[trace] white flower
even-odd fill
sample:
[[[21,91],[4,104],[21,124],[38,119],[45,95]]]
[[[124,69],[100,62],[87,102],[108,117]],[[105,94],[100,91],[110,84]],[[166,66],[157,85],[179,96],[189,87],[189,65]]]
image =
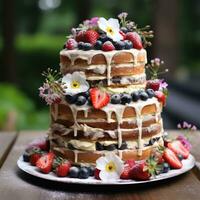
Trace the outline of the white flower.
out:
[[[100,19],[99,17],[98,24],[99,28],[105,32],[106,32],[106,35],[114,41],[119,41],[123,39],[122,35],[119,33],[120,29],[120,27],[118,19],[111,18],[108,20],[104,19],[106,18],[101,17]]]
[[[67,74],[62,78],[63,88],[65,92],[65,94],[72,95],[87,91],[89,89],[89,85],[84,76],[79,72],[74,72],[71,74]]]
[[[99,176],[101,180],[106,181],[110,181],[119,179],[122,172],[123,172],[124,166],[122,161],[119,157],[112,153],[109,153],[104,156],[100,157],[96,162],[96,168],[100,170]]]

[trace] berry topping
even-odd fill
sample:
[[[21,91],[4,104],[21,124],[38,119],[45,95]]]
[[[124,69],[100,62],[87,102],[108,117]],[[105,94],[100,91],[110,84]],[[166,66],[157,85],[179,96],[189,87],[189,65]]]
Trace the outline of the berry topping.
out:
[[[72,164],[68,161],[64,161],[64,162],[57,166],[56,168],[56,172],[57,176],[62,177],[64,177],[68,175],[71,165]]]
[[[163,154],[163,157],[166,162],[173,168],[175,169],[179,169],[182,168],[182,164],[181,162],[174,152],[168,148],[166,148]]]
[[[164,93],[160,91],[156,91],[155,94],[155,95],[159,102],[161,102],[164,106],[166,103],[166,97]]]
[[[104,149],[108,151],[112,151],[116,149],[116,145],[114,144],[109,144],[111,145],[104,146]]]
[[[40,153],[33,153],[30,157],[30,161],[31,165],[35,166],[37,162],[39,159],[40,157],[41,159],[42,154]]]
[[[85,104],[87,100],[85,96],[78,96],[78,97],[76,101],[76,105],[81,106]]]
[[[146,90],[146,94],[147,93],[149,98],[151,98],[155,96],[155,94],[154,90],[149,88],[149,89]]]
[[[156,80],[149,80],[147,83],[147,88],[153,89],[154,91],[158,91],[160,87],[160,83],[158,79],[154,79]]]
[[[112,40],[105,35],[107,34],[101,34],[99,38],[99,40],[103,43],[107,41],[111,41]]]
[[[96,143],[96,149],[97,151],[101,151],[104,150],[104,147],[101,143],[97,142]]]
[[[78,45],[78,49],[83,50],[84,46],[84,42],[79,42]]]
[[[121,104],[125,105],[126,104],[130,103],[132,98],[131,95],[127,94],[122,94],[121,100]]]
[[[131,94],[132,98],[132,101],[137,102],[140,98],[139,92],[137,91],[136,91]]]
[[[103,49],[102,48],[102,41],[98,40],[97,40],[94,46],[94,49],[99,50]]]
[[[70,38],[71,39],[68,39],[66,43],[66,47],[68,50],[72,50],[78,47],[76,46],[78,45],[76,41],[74,39]]]
[[[125,47],[125,49],[129,49],[133,48],[133,45],[131,41],[127,40],[124,41]]]
[[[102,49],[104,51],[111,51],[115,50],[115,48],[113,44],[111,43],[113,42],[107,41],[104,43],[103,42]]]
[[[99,176],[100,170],[96,168],[94,172],[94,175],[97,180],[101,180]]]
[[[118,32],[122,35],[124,41],[126,39],[126,35],[122,30]]]
[[[139,93],[140,97],[141,100],[146,101],[148,98],[148,94],[144,91],[142,91]]]
[[[121,98],[120,94],[113,94],[111,97],[111,103],[114,104],[120,104],[121,102]]]
[[[163,173],[167,173],[170,169],[170,167],[168,163],[164,162],[162,165],[161,173],[162,172]]]
[[[94,166],[90,166],[88,167],[89,175],[90,176],[94,176],[95,167]]]
[[[51,171],[54,158],[55,155],[51,152],[49,153],[44,155],[40,158],[37,160],[36,165],[42,172],[47,174]]]
[[[66,94],[65,99],[69,104],[74,104],[75,103],[77,99],[77,95],[67,95]]]
[[[70,168],[68,175],[70,178],[78,178],[79,176],[79,171],[80,171],[78,167],[73,166],[73,167]]]
[[[183,145],[179,140],[176,140],[170,143],[168,143],[168,148],[172,150],[174,153],[182,155],[184,159],[187,159],[189,155],[189,152]]]
[[[81,167],[79,173],[79,178],[81,179],[85,179],[89,177],[90,175],[90,173],[87,167]]]
[[[92,49],[92,44],[88,43],[83,43],[83,45],[82,50],[87,51]]]
[[[75,39],[76,39],[77,42],[84,42],[85,40],[85,31],[79,31],[81,32],[77,32],[79,33],[77,34]]]
[[[30,162],[31,153],[27,151],[26,150],[23,154],[23,161],[26,162]]]
[[[94,45],[99,37],[98,31],[97,33],[95,30],[88,30],[86,31],[84,37],[85,35],[85,41],[93,45]]]
[[[105,106],[109,103],[110,99],[110,97],[106,92],[99,90],[101,89],[96,88],[92,88],[90,91],[90,96],[93,106],[95,109],[99,109]]]
[[[122,41],[118,41],[117,43],[116,41],[114,45],[116,50],[121,50],[125,48],[125,43]]]
[[[134,48],[139,50],[143,48],[142,43],[142,41],[138,33],[134,32],[130,32],[126,33],[126,40],[128,40],[132,42]]]

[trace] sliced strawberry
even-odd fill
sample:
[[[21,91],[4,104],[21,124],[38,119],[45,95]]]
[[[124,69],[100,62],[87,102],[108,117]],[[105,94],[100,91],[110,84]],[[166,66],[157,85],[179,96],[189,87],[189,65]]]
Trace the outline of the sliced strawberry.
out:
[[[101,180],[99,176],[100,170],[96,168],[95,167],[94,176],[97,180]]]
[[[31,165],[35,166],[38,160],[41,158],[42,154],[40,153],[33,153],[30,157],[30,161]]]
[[[130,175],[131,179],[135,180],[139,180],[143,181],[145,180],[149,180],[149,179],[151,176],[152,175],[148,172],[149,171],[145,169],[146,165],[146,162],[144,161],[142,161],[134,165],[130,171]]]
[[[159,102],[161,102],[164,106],[166,103],[166,97],[164,93],[160,91],[155,91],[155,95]]]
[[[166,162],[173,168],[175,169],[179,169],[182,168],[182,164],[178,157],[176,155],[171,149],[167,148],[166,148],[163,154],[163,157]]]
[[[132,42],[134,48],[139,50],[143,48],[142,43],[142,41],[140,35],[136,32],[130,32],[126,33],[126,40],[128,40]]]
[[[186,159],[187,159],[189,155],[189,151],[185,148],[181,142],[177,140],[174,141],[170,143],[168,143],[168,148],[172,150],[172,151],[178,155],[179,154],[181,154],[185,160]]]
[[[120,174],[120,179],[131,179],[130,174],[130,170],[132,169],[128,166],[125,166],[123,171],[121,175]]]
[[[66,161],[57,166],[56,171],[57,176],[62,177],[64,177],[68,175],[71,165],[72,164],[68,161]]]
[[[36,163],[36,165],[42,172],[47,174],[51,171],[54,157],[55,156],[54,153],[50,152],[50,153],[44,155],[40,158],[38,160]]]
[[[75,38],[76,41],[78,42],[83,41],[81,42],[85,42],[85,31],[82,31],[78,32],[78,33]]]
[[[95,30],[88,30],[85,32],[85,36],[83,37],[85,37],[85,41],[93,45],[94,45],[99,37],[98,31],[97,33]]]
[[[93,88],[91,89],[90,90],[90,96],[93,106],[95,109],[99,109],[105,106],[109,103],[110,99],[110,96],[105,92],[104,92],[97,88]]]

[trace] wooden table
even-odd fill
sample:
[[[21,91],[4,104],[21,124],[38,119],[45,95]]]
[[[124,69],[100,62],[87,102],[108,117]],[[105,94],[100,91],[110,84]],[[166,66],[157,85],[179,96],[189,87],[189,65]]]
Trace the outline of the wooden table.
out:
[[[0,133],[0,200],[44,200],[49,199],[62,200],[66,199],[85,200],[93,199],[97,200],[101,199],[105,200],[110,199],[123,200],[141,199],[154,200],[190,200],[188,199],[196,200],[200,200],[200,171],[198,167],[200,159],[200,132],[196,132],[192,134],[191,139],[193,146],[192,154],[194,155],[197,161],[197,166],[193,168],[193,170],[177,177],[152,183],[146,184],[127,186],[100,186],[78,185],[63,184],[44,180],[27,174],[18,169],[16,163],[19,157],[28,143],[34,139],[45,135],[45,131],[36,132],[31,131],[15,133]],[[178,134],[177,131],[167,131],[174,137]]]

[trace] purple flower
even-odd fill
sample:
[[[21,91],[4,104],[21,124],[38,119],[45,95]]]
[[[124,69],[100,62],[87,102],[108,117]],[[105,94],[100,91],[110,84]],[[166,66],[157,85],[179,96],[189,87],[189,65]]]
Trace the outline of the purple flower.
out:
[[[125,19],[128,15],[128,13],[127,12],[123,12],[119,14],[118,17],[120,19]]]
[[[186,137],[182,134],[180,134],[176,139],[180,141],[183,145],[184,147],[190,151],[192,147],[192,146]]]
[[[194,124],[191,129],[192,131],[196,131],[197,129],[197,128]]]
[[[160,89],[164,89],[168,87],[168,83],[163,80],[165,79],[160,79],[162,80],[159,80],[160,85]]]
[[[90,19],[86,19],[83,23],[85,27],[90,28],[94,28],[98,26],[98,22],[99,18],[98,17],[94,17]]]

